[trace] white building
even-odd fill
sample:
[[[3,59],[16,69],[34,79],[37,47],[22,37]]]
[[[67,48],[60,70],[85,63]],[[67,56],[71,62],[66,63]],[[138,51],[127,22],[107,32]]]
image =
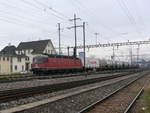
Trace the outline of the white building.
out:
[[[25,71],[29,71],[31,69],[31,65],[33,60],[33,57],[43,55],[44,53],[49,54],[56,54],[56,51],[51,41],[52,40],[40,40],[38,41],[26,42],[22,42],[19,44],[17,48],[14,46],[10,46],[12,45],[7,46],[3,49],[0,52],[0,74],[6,74],[19,73]]]
[[[26,64],[30,63],[29,62],[29,58],[28,57],[24,55],[20,55],[16,54],[16,47],[14,46],[6,46],[0,53],[0,75],[7,74],[19,73],[22,72],[27,71],[29,70]]]
[[[30,69],[31,69],[31,65],[33,61],[33,57],[43,55],[44,53],[49,54],[56,54],[56,51],[51,41],[52,40],[37,40],[39,41],[24,42],[22,42],[18,45],[16,53],[19,55],[22,55],[23,54],[29,57],[29,63],[27,64],[29,68]]]

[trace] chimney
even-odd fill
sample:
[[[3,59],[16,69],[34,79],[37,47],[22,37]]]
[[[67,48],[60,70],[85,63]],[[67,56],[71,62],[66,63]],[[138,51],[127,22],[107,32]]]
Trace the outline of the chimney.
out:
[[[11,43],[8,43],[8,46],[11,46]]]

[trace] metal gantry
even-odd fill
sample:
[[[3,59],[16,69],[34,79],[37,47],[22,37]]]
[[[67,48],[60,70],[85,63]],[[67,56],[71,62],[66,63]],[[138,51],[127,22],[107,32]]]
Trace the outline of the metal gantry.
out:
[[[133,41],[129,42],[131,41],[124,42],[114,43],[100,44],[101,43],[94,45],[87,45],[84,47],[89,49],[92,48],[108,47],[120,46],[124,46],[135,45],[139,45],[137,46],[145,44],[150,44],[150,40],[145,40],[147,41]],[[82,45],[81,46],[77,46],[77,49],[81,49],[85,46]],[[71,48],[75,48],[73,47],[68,47]]]

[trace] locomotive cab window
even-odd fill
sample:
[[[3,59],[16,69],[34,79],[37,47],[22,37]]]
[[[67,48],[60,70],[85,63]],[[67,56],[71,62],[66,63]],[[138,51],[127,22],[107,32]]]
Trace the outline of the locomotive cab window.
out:
[[[38,57],[34,58],[33,62],[36,63],[43,63],[48,62],[48,58],[46,57]]]

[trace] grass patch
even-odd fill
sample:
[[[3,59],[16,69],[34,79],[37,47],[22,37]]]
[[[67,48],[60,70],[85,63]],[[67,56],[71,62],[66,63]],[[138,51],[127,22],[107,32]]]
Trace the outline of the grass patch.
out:
[[[145,113],[150,113],[150,89],[146,90],[145,92],[144,101],[145,99],[146,108]]]
[[[17,74],[5,75],[0,75],[0,79],[15,78],[24,77],[30,77],[35,75],[31,74],[19,74],[15,73]]]
[[[145,90],[142,96],[141,95],[141,99],[144,101],[140,104],[143,104],[144,107],[142,107],[140,113],[150,113],[150,89],[146,89],[148,90]]]

